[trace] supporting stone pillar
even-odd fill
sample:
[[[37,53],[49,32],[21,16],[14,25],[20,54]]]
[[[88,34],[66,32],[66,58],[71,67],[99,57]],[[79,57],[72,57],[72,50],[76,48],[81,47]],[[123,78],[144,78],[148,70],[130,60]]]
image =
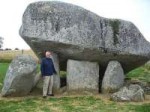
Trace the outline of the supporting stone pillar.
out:
[[[98,81],[99,83],[99,65],[95,62],[79,61],[72,60],[68,60],[67,65],[67,88],[68,92],[75,92],[80,94],[80,92],[83,93],[87,91],[91,93],[98,93],[99,86]]]
[[[121,65],[118,61],[110,61],[107,67],[103,78],[102,85],[102,93],[111,93],[116,91],[122,87],[124,83],[124,81],[125,75],[124,77],[124,72]]]
[[[58,73],[53,76],[54,77],[54,81],[53,90],[54,93],[59,92],[60,88],[60,76],[59,72],[60,74],[59,63],[58,55],[56,53],[52,53],[52,58],[56,72]]]

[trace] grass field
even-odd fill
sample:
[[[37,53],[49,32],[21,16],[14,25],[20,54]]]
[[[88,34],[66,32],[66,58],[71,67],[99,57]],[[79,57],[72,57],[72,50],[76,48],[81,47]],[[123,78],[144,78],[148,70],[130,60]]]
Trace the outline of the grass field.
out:
[[[31,55],[37,62],[38,60],[38,58],[37,57],[32,50],[22,50],[24,51],[20,50],[9,50],[7,51],[0,51],[0,62],[11,62],[11,60],[15,57],[19,55],[26,54]]]
[[[10,97],[6,98],[0,97],[0,112],[47,112],[150,112],[150,101],[148,100],[147,100],[144,102],[135,102],[137,103],[129,102],[125,102],[121,103],[110,101],[108,96],[106,95],[101,95],[103,94],[92,96],[77,96],[79,95],[74,96],[56,95],[55,97],[51,98],[44,99],[39,95],[34,96],[32,93],[31,95],[24,97]],[[145,82],[150,82],[150,65],[145,65],[132,71],[126,75],[128,78],[132,79],[141,80]],[[9,65],[9,63],[0,63],[0,91],[3,85],[3,80],[4,78]],[[3,58],[7,60],[12,58],[16,55],[7,53],[5,51],[5,55],[3,53]],[[64,76],[65,76],[65,72],[60,73]],[[1,53],[0,55],[1,59],[2,59]],[[6,56],[9,55],[9,58],[7,57]],[[26,54],[30,54],[29,52]]]
[[[58,97],[43,99],[39,97],[17,98],[13,99],[11,97],[10,99],[6,98],[0,99],[0,108],[1,112],[148,112],[150,111],[150,107],[149,103],[126,103],[128,102],[120,103],[114,102],[107,100],[106,100],[100,96],[72,96],[70,97]]]
[[[127,77],[132,79],[130,80],[135,79],[133,80],[138,80],[150,83],[150,64],[146,64],[142,66],[133,70],[127,74]]]
[[[3,85],[3,82],[5,75],[7,71],[7,69],[9,65],[9,63],[0,63],[0,92]]]

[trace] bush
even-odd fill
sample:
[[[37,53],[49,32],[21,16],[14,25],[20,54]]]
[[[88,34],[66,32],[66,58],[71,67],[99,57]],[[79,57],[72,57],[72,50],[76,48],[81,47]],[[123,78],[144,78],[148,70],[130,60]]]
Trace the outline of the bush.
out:
[[[12,59],[0,59],[0,63],[11,63]]]

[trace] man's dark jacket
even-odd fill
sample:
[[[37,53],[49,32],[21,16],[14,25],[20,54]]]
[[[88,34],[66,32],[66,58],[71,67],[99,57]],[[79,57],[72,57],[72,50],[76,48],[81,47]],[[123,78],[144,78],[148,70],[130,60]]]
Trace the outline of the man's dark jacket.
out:
[[[54,74],[55,73],[56,75],[56,70],[55,70],[53,62],[51,58],[43,58],[41,62],[41,72],[42,76],[50,76]]]

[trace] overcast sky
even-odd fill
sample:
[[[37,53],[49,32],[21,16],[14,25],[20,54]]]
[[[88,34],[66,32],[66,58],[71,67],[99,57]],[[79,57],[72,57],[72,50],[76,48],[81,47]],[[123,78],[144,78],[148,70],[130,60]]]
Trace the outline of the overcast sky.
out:
[[[141,32],[149,42],[150,40],[150,0],[60,0],[58,1],[62,1],[78,5],[84,7],[84,8],[96,13],[97,14],[100,16],[106,17],[109,18],[117,18],[127,20],[132,22],[138,27]],[[25,49],[29,49],[29,47],[19,35],[19,29],[21,25],[22,21],[22,16],[26,8],[29,4],[30,3],[36,1],[40,1],[38,0],[0,0],[0,36],[4,38],[4,43],[3,48],[10,48],[15,49],[13,48]],[[47,1],[51,1],[49,0],[44,0]]]

